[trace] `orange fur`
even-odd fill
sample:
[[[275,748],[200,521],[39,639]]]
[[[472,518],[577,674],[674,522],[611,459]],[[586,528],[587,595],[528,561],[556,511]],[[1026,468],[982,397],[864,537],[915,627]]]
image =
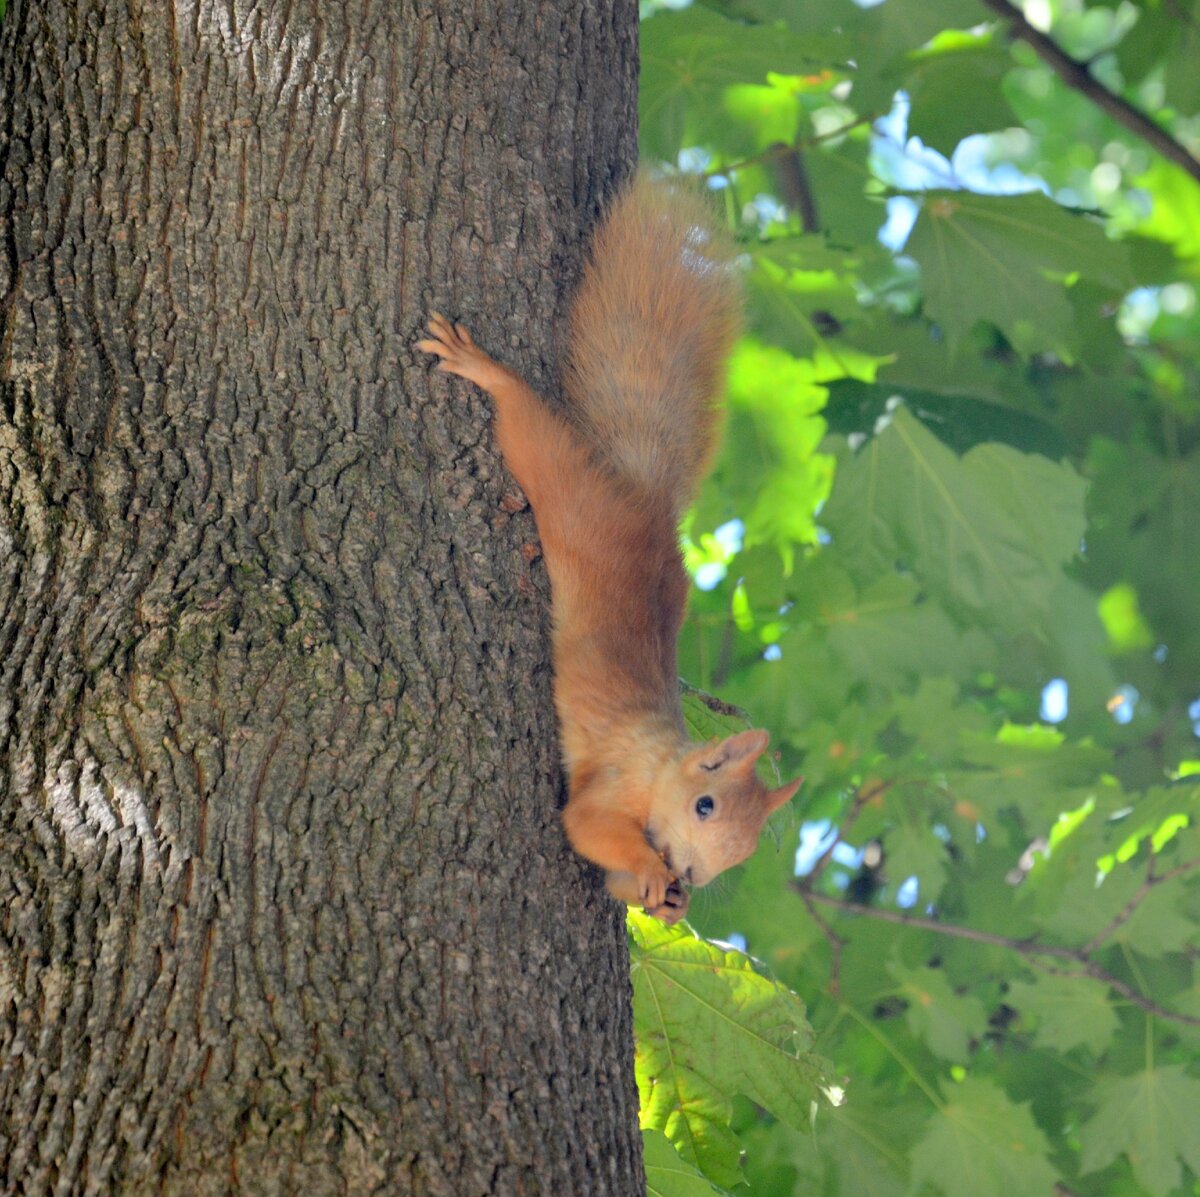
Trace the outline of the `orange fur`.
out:
[[[739,299],[728,247],[709,230],[698,202],[642,179],[617,200],[600,227],[573,309],[567,383],[571,422],[553,413],[521,378],[480,351],[465,328],[434,314],[419,348],[442,358],[441,369],[468,379],[489,393],[495,402],[495,434],[504,459],[533,506],[553,590],[555,695],[571,792],[562,819],[572,846],[606,870],[609,891],[671,923],[683,916],[689,900],[682,883],[701,885],[751,854],[768,813],[793,796],[799,781],[768,791],[754,770],[767,742],[766,732],[752,731],[697,746],[686,736],[679,697],[675,646],[686,603],[687,581],[677,541],[677,524],[716,448],[722,372],[739,324]]]

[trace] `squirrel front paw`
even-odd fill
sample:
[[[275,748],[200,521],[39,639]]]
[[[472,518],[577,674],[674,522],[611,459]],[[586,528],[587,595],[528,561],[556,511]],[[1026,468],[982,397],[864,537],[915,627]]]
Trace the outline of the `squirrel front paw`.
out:
[[[668,926],[675,924],[685,916],[690,902],[690,895],[678,880],[674,879],[667,888],[663,901],[659,906],[655,907],[646,906],[646,913],[658,919]]]
[[[437,312],[431,314],[427,327],[430,337],[416,342],[416,348],[442,358],[439,369],[462,377],[489,391],[502,368],[475,344],[468,329],[462,324],[454,324]]]
[[[667,891],[677,882],[675,876],[661,859],[655,856],[648,859],[644,867],[635,874],[637,890],[637,899],[650,914],[665,904]]]
[[[651,891],[655,886],[647,880],[653,870],[649,865],[644,873],[609,871],[606,877],[606,885],[612,896],[629,905],[642,906],[647,913],[670,926],[685,916],[690,900],[688,892],[656,857],[655,862],[666,876],[658,875],[663,887],[659,898]]]

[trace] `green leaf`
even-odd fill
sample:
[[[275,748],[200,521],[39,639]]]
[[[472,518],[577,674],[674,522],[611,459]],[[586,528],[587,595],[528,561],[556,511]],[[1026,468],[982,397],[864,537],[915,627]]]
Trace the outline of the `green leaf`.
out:
[[[1060,943],[1086,943],[1120,914],[1133,896],[1139,883],[1131,870],[1122,870],[1102,877],[1097,866],[1098,849],[1096,828],[1092,827],[1070,837],[1065,845],[1038,861],[1017,895],[1022,906],[1032,907],[1047,938]]]
[[[759,152],[777,144],[791,145],[796,141],[801,120],[801,108],[798,90],[789,81],[775,77],[766,85],[751,84],[731,85],[724,90],[724,111],[732,121],[746,128],[745,144],[748,153]],[[736,152],[738,137],[719,136],[721,148],[728,153]],[[708,122],[705,132],[716,141],[726,122]]]
[[[909,52],[918,50],[942,31],[949,28],[964,29],[977,25],[986,18],[985,10],[973,0],[888,0],[860,11],[851,22],[848,37],[852,45],[856,67],[852,97],[855,104],[866,110],[886,108],[895,92],[908,84],[914,64]],[[971,107],[958,96],[955,108]],[[973,87],[966,95],[975,96]]]
[[[956,792],[970,799],[990,819],[1009,805],[1023,812],[1035,827],[1062,814],[1062,797],[1071,787],[1085,785],[1094,780],[1098,772],[1111,764],[1111,753],[1091,745],[1062,742],[1059,733],[1041,726],[1021,728],[1008,724],[993,736],[964,734],[960,746],[960,758],[973,772],[953,774],[952,783]]]
[[[1156,957],[1191,948],[1200,947],[1200,927],[1181,887],[1160,885],[1140,900],[1130,916],[1114,933],[1113,940],[1147,956]]]
[[[1109,588],[1101,597],[1097,609],[1114,652],[1129,652],[1152,647],[1154,643],[1153,636],[1140,611],[1136,589],[1130,583],[1117,583]]]
[[[1082,1045],[1097,1055],[1107,1047],[1118,1027],[1118,1020],[1109,991],[1105,986],[1088,978],[1038,974],[1030,980],[1018,980],[1011,983],[1005,1002],[1020,1012],[1022,1025],[1032,1027],[1035,1045],[1066,1052]]]
[[[1200,55],[1200,7],[1195,0],[1179,0],[1169,11],[1172,18],[1170,46],[1166,61],[1165,73],[1166,101],[1184,114],[1195,114],[1200,108],[1200,71],[1196,70]]]
[[[1163,643],[1170,628],[1168,667],[1194,677],[1200,668],[1200,620],[1195,619],[1197,589],[1200,585],[1200,521],[1181,517],[1184,512],[1200,509],[1200,453],[1170,459],[1141,446],[1127,450],[1106,439],[1097,438],[1092,446],[1090,468],[1095,480],[1091,503],[1106,515],[1088,537],[1088,575],[1101,585],[1124,582],[1136,588],[1139,609]]]
[[[1106,237],[1102,225],[1086,216],[1073,214],[1042,195],[982,196],[959,192],[928,192],[919,197],[921,210],[905,249],[921,266],[926,313],[941,326],[952,342],[960,340],[980,320],[997,326],[1019,352],[1027,354],[1049,349],[1070,360],[1076,356],[1080,345],[1062,278],[1077,274],[1120,294],[1136,285],[1125,246]]]
[[[930,826],[927,817],[919,822],[904,820],[886,833],[888,875],[892,882],[891,893],[910,876],[918,880],[918,899],[922,908],[936,901],[946,881],[949,864],[946,845]]]
[[[1140,82],[1160,61],[1178,35],[1176,10],[1161,6],[1139,2],[1137,20],[1134,28],[1127,33],[1116,49],[1116,58],[1123,76],[1131,84]]]
[[[856,1197],[901,1197],[907,1191],[905,1154],[917,1126],[912,1108],[900,1111],[884,1100],[871,1101],[864,1093],[831,1112],[814,1137],[817,1150],[822,1147],[836,1168],[839,1192]]]
[[[754,855],[726,885],[719,882],[695,897],[688,918],[708,939],[725,940],[737,934],[744,938],[748,953],[765,962],[775,976],[795,988],[802,986],[804,955],[822,943],[820,928],[808,916],[798,896],[785,889],[794,878],[794,863],[798,837],[794,828],[787,831],[778,846],[767,835]]]
[[[800,355],[815,357],[823,351],[825,358],[835,360],[842,349],[831,334],[839,325],[863,314],[853,283],[854,262],[841,253],[831,253],[819,238],[806,237],[771,241],[751,252],[752,270],[748,280],[749,311],[756,329],[763,337]],[[863,372],[855,356],[848,356],[845,364],[837,376],[852,376]]]
[[[874,180],[868,164],[870,142],[863,129],[842,141],[805,154],[804,163],[816,201],[819,226],[833,244],[850,247],[872,246],[887,214],[882,195],[883,186]]]
[[[1183,1180],[1181,1161],[1195,1174],[1200,1174],[1200,1080],[1188,1075],[1182,1065],[1168,1065],[1127,1076],[1101,1078],[1093,1091],[1096,1111],[1080,1130],[1081,1169],[1085,1174],[1102,1169],[1122,1154],[1127,1158],[1139,1182],[1155,1197],[1164,1197],[1180,1191]]]
[[[718,111],[723,88],[738,84],[765,84],[769,72],[794,73],[807,68],[815,70],[838,53],[838,44],[816,35],[798,36],[780,28],[739,24],[703,7],[695,6],[677,11],[663,11],[643,22],[641,29],[642,81],[639,103],[643,152],[672,163],[681,147],[706,143],[710,124],[697,119],[699,114]]]
[[[647,1182],[647,1197],[712,1197],[728,1192],[707,1180],[696,1168],[685,1161],[662,1132],[651,1128],[642,1128],[644,1162]]]
[[[924,1041],[935,1055],[951,1061],[965,1063],[969,1058],[971,1041],[982,1036],[987,1027],[987,1014],[981,1002],[973,996],[956,994],[944,970],[926,967],[913,968],[894,962],[888,966],[888,971],[899,984],[898,994],[907,1002],[905,1018],[913,1034]]]
[[[724,703],[685,683],[681,700],[686,725],[691,738],[700,741],[723,738],[747,730],[752,724],[747,714]]]
[[[795,605],[789,614],[794,627],[780,640],[787,660],[807,642],[820,639],[837,673],[849,680],[866,678],[883,689],[905,688],[923,675],[970,673],[978,662],[969,645],[964,645],[952,620],[937,602],[928,601],[914,578],[887,573],[861,591],[836,563],[837,552],[810,561],[797,575],[791,593]]]
[[[810,1194],[841,1195],[848,1197],[904,1197],[908,1191],[907,1152],[924,1117],[913,1105],[888,1101],[885,1094],[873,1095],[857,1086],[845,1105],[823,1112],[812,1134],[797,1133],[781,1124],[755,1127],[748,1136],[747,1178],[753,1197],[806,1197]]]
[[[670,928],[631,910],[629,925],[637,1041],[636,1072],[641,1099],[642,1125],[664,1131],[685,1159],[718,1184],[728,1186],[738,1182],[740,1149],[729,1128],[731,1094],[742,1093],[790,1125],[802,1128],[810,1122],[825,1076],[824,1065],[811,1051],[813,1036],[798,996],[758,973],[747,955],[699,939],[685,926]]]
[[[914,694],[896,696],[893,702],[899,728],[916,740],[921,753],[939,762],[948,762],[956,758],[961,736],[966,733],[982,735],[987,721],[977,706],[962,701],[959,687],[950,678],[922,677]]]
[[[1051,1194],[1058,1165],[1063,1188],[1084,1197],[1146,1197],[1148,1179],[1190,1193],[1198,1175],[1183,1150],[1158,1151],[1149,1122],[1104,1154],[1088,1143],[1098,1169],[1080,1178],[1081,1128],[1102,1114],[1097,1087],[1142,1069],[1177,1069],[1188,1086],[1166,1109],[1196,1109],[1196,1029],[1171,1015],[1200,1015],[1197,788],[1179,764],[1197,759],[1200,622],[1200,185],[1054,74],[974,0],[704,0],[647,22],[647,142],[669,162],[717,172],[729,225],[742,238],[752,337],[735,358],[726,449],[688,529],[695,556],[729,571],[717,588],[697,595],[679,648],[686,672],[753,715],[808,781],[767,842],[722,892],[697,894],[690,914],[716,936],[744,935],[752,952],[807,1001],[822,1047],[848,1082],[848,1104],[795,1131],[706,1073],[691,1088],[711,1125],[678,1123],[735,1176],[739,1150],[754,1197]],[[1055,42],[1186,145],[1199,84],[1189,27],[1200,1],[1052,0],[1044,14]],[[931,193],[917,138],[944,150],[978,132],[954,164],[964,190]],[[843,842],[819,877],[794,877],[796,850],[834,832]],[[1165,1011],[1151,1017],[1069,955],[1079,952]],[[909,875],[919,878],[917,925],[890,923],[896,888]],[[1070,704],[1053,728],[1039,725],[1049,680],[1066,682]],[[898,91],[907,94],[910,142],[897,145],[888,112]],[[902,252],[878,240],[903,228],[905,186],[919,219]],[[735,517],[747,526],[741,551],[704,534]],[[847,851],[874,840],[882,844],[882,870],[858,867]],[[1023,177],[1046,194],[974,195],[970,187],[1008,189]],[[1031,958],[1008,943],[1067,948],[1068,956]],[[678,61],[664,63],[655,45],[678,29]],[[681,1017],[671,1047],[682,1060],[691,1023]],[[809,37],[813,59],[798,58],[793,36]],[[838,897],[866,903],[866,913],[838,909]],[[713,1054],[713,1036],[701,1020],[701,1053]]]
[[[1077,553],[1084,527],[1083,482],[1071,468],[997,444],[979,445],[960,460],[906,411],[899,408],[885,430],[855,455],[841,455],[836,485],[821,520],[831,529],[838,555],[861,575],[870,576],[901,563],[940,599],[949,613],[991,628],[1048,637],[1055,583],[1061,566]]]
[[[815,514],[830,492],[833,474],[833,458],[817,451],[826,430],[821,413],[827,391],[816,383],[813,363],[745,338],[736,348],[729,365],[728,390],[731,416],[727,433],[727,450],[715,476],[744,522],[746,546],[771,545],[788,561],[796,546],[817,540]]]
[[[1200,257],[1200,183],[1176,164],[1156,158],[1135,181],[1156,199],[1149,212],[1135,210],[1119,221],[1119,227],[1131,227],[1144,236],[1169,244],[1180,258],[1194,260]]]
[[[986,11],[974,0],[889,0],[864,12],[855,34],[863,34],[869,25],[879,30],[872,40],[888,58],[894,58],[902,52],[919,48],[931,40],[938,33],[949,28],[960,29],[970,27],[986,19]]]
[[[1049,1144],[1025,1104],[1016,1104],[990,1080],[968,1077],[948,1090],[946,1105],[930,1121],[927,1131],[911,1150],[913,1193],[927,1185],[949,1197],[962,1197],[966,1177],[972,1197],[1005,1197],[1051,1194],[1059,1175],[1047,1159]]]
[[[973,134],[1003,128],[1016,123],[1016,118],[999,85],[1012,64],[1006,48],[993,45],[990,34],[958,38],[913,56],[913,64],[906,76],[911,102],[907,132],[922,139],[925,144],[949,157],[962,139]]]

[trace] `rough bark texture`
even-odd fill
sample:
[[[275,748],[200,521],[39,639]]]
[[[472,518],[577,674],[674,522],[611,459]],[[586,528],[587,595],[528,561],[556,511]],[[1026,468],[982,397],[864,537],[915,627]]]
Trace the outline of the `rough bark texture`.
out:
[[[594,873],[569,856],[556,816],[560,790],[546,630],[548,595],[531,516],[518,505],[492,445],[485,399],[436,375],[408,348],[431,305],[469,320],[483,343],[553,392],[560,317],[598,204],[633,161],[637,10],[631,0],[11,0],[0,31],[0,1192],[24,1194],[637,1194],[642,1192],[623,930]]]

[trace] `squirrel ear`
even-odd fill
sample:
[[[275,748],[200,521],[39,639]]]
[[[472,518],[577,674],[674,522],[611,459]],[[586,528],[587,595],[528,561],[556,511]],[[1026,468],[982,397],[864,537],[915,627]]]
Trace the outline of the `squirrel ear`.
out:
[[[708,772],[712,772],[724,766],[731,766],[737,773],[750,769],[765,750],[769,741],[768,733],[761,730],[751,730],[733,735],[702,751],[698,758],[699,767]]]
[[[772,812],[787,803],[796,793],[805,779],[801,777],[772,790],[768,793],[768,812]]]

